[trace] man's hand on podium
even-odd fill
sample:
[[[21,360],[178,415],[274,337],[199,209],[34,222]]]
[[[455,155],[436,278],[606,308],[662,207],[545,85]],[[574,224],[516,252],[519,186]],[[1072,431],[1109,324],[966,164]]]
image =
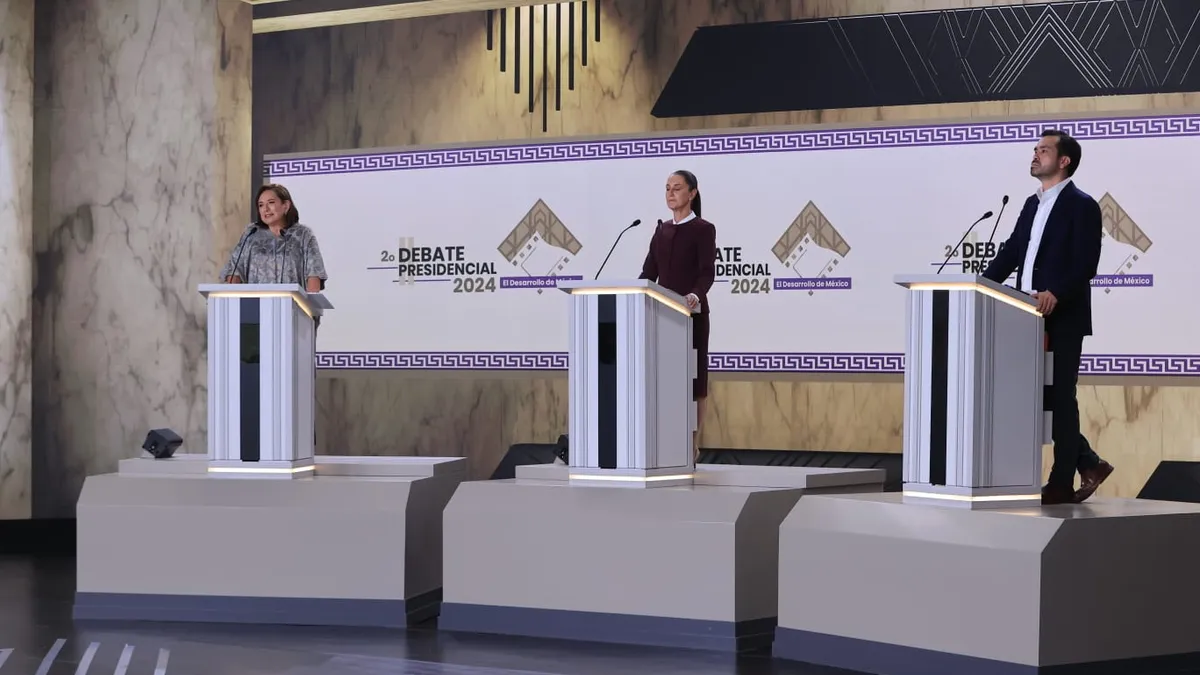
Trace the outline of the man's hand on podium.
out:
[[[695,293],[690,293],[685,297],[685,301],[688,307],[693,310],[698,308],[700,304],[700,301],[698,297]]]
[[[1049,291],[1034,292],[1033,296],[1038,302],[1037,308],[1040,313],[1044,315],[1049,315],[1053,310],[1057,303],[1057,298]]]

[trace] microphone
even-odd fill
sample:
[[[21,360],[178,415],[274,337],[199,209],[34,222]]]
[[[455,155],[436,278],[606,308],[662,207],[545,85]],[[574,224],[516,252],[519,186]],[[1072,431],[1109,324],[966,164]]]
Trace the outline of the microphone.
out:
[[[1003,195],[1002,204],[999,215],[997,217],[990,236],[989,235],[988,244],[991,244],[993,240],[999,223],[1002,217],[1004,209],[1009,201],[1009,195]]]
[[[594,279],[598,279],[600,273],[601,273],[615,249],[621,238],[627,231],[641,224],[641,220],[638,219],[634,221],[620,232],[611,248],[597,272]]]
[[[231,269],[231,274],[228,276],[238,276],[237,270],[240,259],[244,252],[244,244],[246,239],[257,227],[257,223],[251,223],[246,229],[235,247],[238,251],[238,254]],[[248,279],[242,279],[242,283],[247,283]]]
[[[993,212],[989,210],[971,225],[952,249],[938,269],[936,274],[940,274],[943,269],[972,231],[976,225],[992,216]]]

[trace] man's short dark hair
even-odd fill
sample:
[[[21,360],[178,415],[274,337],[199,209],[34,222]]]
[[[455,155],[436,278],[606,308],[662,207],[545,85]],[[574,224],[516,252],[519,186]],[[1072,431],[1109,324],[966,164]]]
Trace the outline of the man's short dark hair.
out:
[[[1066,157],[1071,160],[1066,168],[1066,173],[1068,177],[1073,176],[1077,169],[1081,160],[1081,147],[1078,141],[1064,131],[1057,129],[1047,129],[1042,132],[1042,137],[1055,137],[1057,140],[1057,152],[1059,157]]]

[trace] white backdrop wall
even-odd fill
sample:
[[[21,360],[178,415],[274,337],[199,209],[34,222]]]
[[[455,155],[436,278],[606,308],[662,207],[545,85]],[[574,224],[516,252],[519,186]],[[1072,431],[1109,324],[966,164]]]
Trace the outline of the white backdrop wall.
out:
[[[560,142],[530,145],[268,157],[267,179],[285,184],[320,242],[330,276],[327,294],[337,309],[321,324],[318,361],[323,368],[390,369],[548,370],[566,368],[567,297],[553,287],[555,278],[593,276],[618,233],[636,218],[644,222],[623,237],[602,275],[615,280],[637,277],[656,221],[670,216],[664,205],[664,184],[671,171],[684,167],[699,176],[704,217],[716,225],[721,263],[712,293],[711,368],[715,371],[870,373],[903,372],[904,291],[891,282],[896,273],[929,273],[952,251],[948,272],[980,271],[991,255],[986,244],[996,226],[995,243],[1009,236],[1024,201],[1038,186],[1027,172],[1034,145],[1044,127],[1063,127],[1083,142],[1083,156],[1075,183],[1102,203],[1105,233],[1100,273],[1093,291],[1096,335],[1085,343],[1084,373],[1200,375],[1193,297],[1200,282],[1193,254],[1199,247],[1200,119],[1200,115],[773,132]],[[1003,195],[1011,198],[1003,213],[979,224],[960,250],[950,251],[969,225],[988,210],[999,212]]]

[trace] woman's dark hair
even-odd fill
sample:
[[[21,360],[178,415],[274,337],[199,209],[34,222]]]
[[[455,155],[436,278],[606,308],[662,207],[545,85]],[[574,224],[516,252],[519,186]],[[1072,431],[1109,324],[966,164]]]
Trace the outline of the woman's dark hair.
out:
[[[691,210],[698,218],[701,217],[701,196],[698,189],[698,181],[695,175],[689,171],[683,170],[678,170],[672,174],[683,178],[689,189],[695,191],[696,193],[691,202]]]
[[[257,215],[257,204],[263,193],[269,190],[273,192],[280,201],[289,203],[289,208],[285,216],[285,228],[297,224],[299,220],[298,210],[288,190],[284,186],[277,184],[264,184],[258,190],[255,199],[256,219],[255,223],[261,227],[265,226],[261,219],[261,215]]]

